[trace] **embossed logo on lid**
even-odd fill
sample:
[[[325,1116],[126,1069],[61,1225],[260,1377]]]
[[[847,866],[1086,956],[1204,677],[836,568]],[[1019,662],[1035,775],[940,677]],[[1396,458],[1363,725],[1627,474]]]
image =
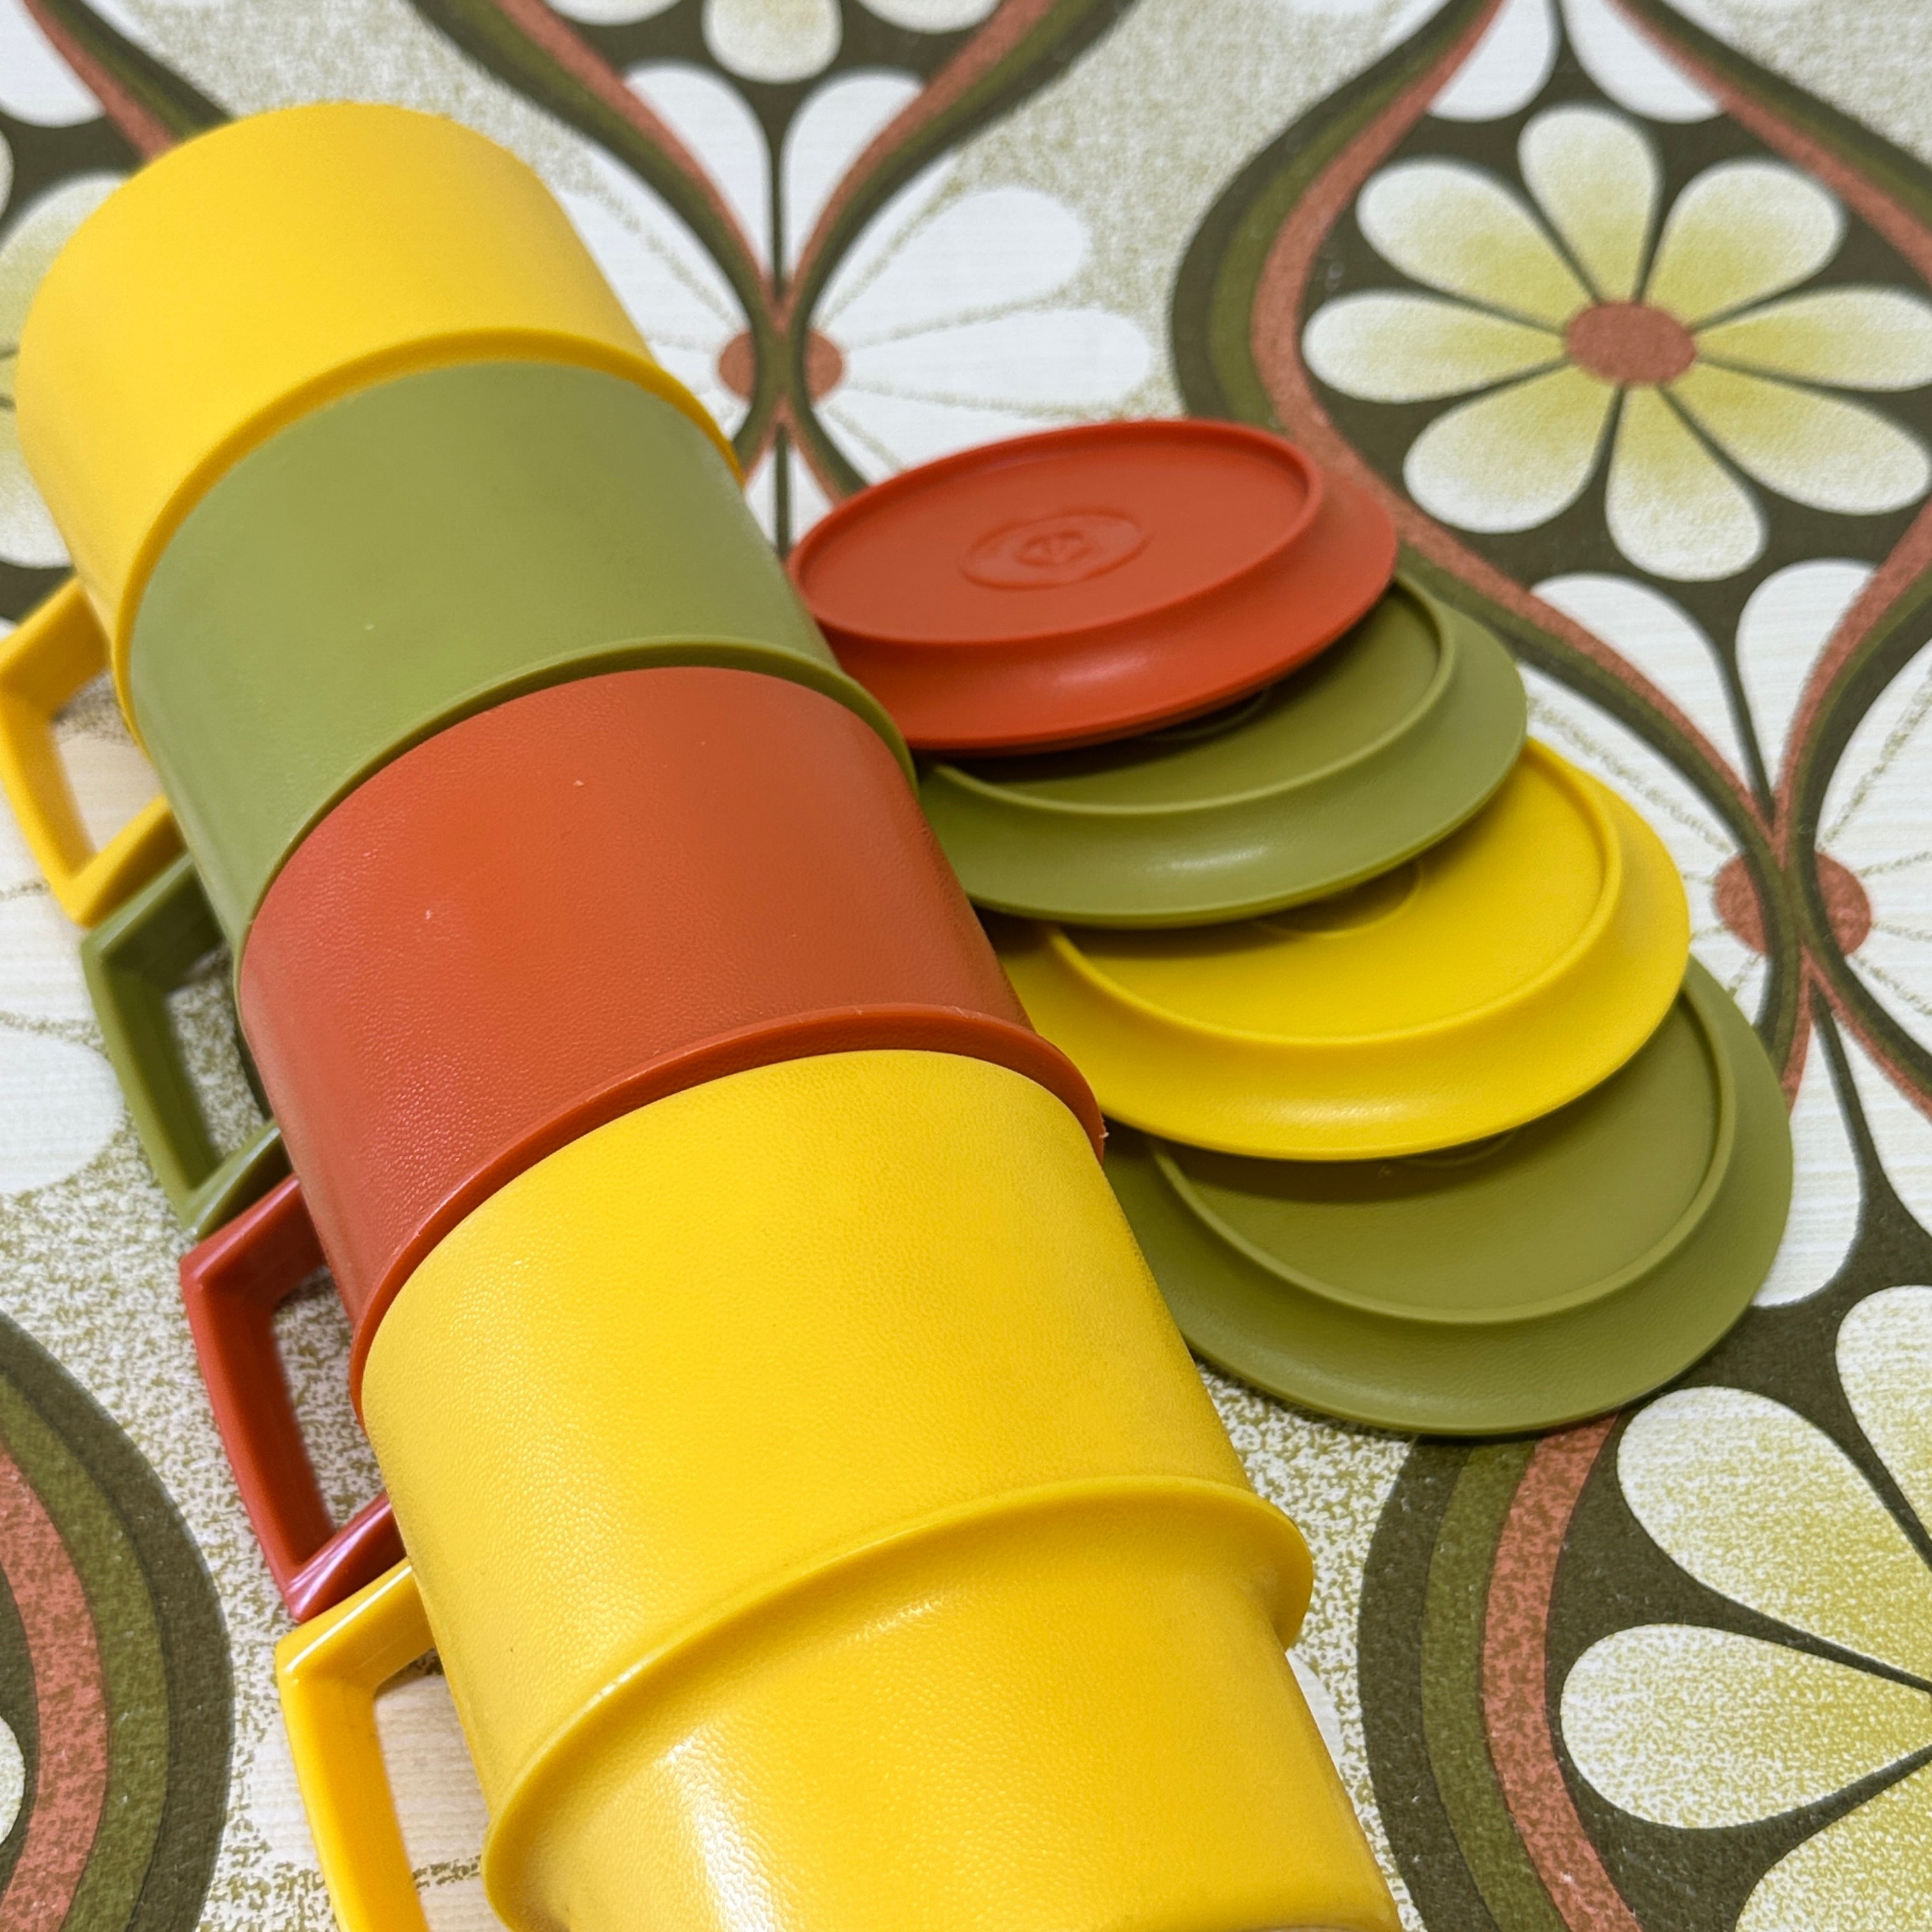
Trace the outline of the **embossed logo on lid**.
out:
[[[1075,508],[1005,527],[980,539],[968,551],[959,568],[973,581],[993,588],[1027,589],[1065,586],[1096,577],[1132,559],[1147,545],[1148,533],[1134,519],[1118,511]]]

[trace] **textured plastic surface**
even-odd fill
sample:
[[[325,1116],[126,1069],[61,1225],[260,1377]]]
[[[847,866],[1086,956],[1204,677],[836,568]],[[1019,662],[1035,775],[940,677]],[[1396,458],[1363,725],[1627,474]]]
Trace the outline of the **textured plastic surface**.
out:
[[[71,578],[38,607],[0,646],[0,778],[32,854],[62,910],[78,925],[94,925],[180,853],[181,840],[164,797],[151,800],[98,851],[86,828],[57,746],[54,723],[58,713],[88,682],[107,669],[106,640],[77,580]]]
[[[536,175],[504,149],[457,123],[395,106],[329,103],[240,119],[172,148],[133,176],[82,225],[45,275],[22,329],[16,390],[20,444],[110,638],[122,691],[128,637],[148,574],[189,507],[242,453],[320,402],[385,376],[440,364],[518,358],[600,367],[669,399],[729,453],[699,404],[656,364],[564,213]]]
[[[277,867],[331,806],[403,748],[514,693],[631,664],[708,663],[770,670],[831,694],[868,718],[904,754],[884,712],[835,663],[724,466],[690,422],[658,398],[594,370],[500,362],[418,374],[358,393],[303,418],[236,466],[188,517],[155,573],[134,635],[130,672],[134,713],[224,928],[238,944]]]
[[[494,1194],[418,1270],[375,1338],[365,1412],[493,1816],[484,1870],[495,1909],[518,1928],[633,1926],[647,1891],[652,1923],[680,1932],[780,1922],[792,1932],[902,1928],[1335,1925],[1394,1929],[1392,1910],[1281,1655],[1306,1601],[1307,1558],[1291,1525],[1252,1494],[1075,1120],[1039,1088],[1004,1069],[950,1055],[881,1052],[786,1063],[692,1088],[583,1137]]]
[[[1654,832],[1606,789],[1533,742],[1492,802],[1463,828],[1407,865],[1342,896],[1249,922],[1171,933],[998,922],[994,940],[1030,1018],[1082,1067],[1108,1115],[1185,1144],[1270,1158],[1323,1160],[1395,1156],[1477,1140],[1554,1110],[1610,1076],[1647,1040],[1677,995],[1688,953],[1688,908],[1673,862]]]
[[[1388,514],[1363,490],[1324,472],[1282,440],[1246,427],[1186,419],[1094,424],[982,446],[905,472],[845,501],[816,525],[791,552],[792,574],[845,666],[881,699],[915,747],[986,752],[1098,742],[1209,710],[1283,674],[1338,637],[1371,608],[1395,566],[1396,535]]]
[[[1522,686],[1508,652],[1482,626],[1400,582],[1347,637],[1288,678],[1215,715],[1143,736],[1082,750],[929,767],[921,780],[921,802],[970,897],[1010,914],[1087,923],[1168,927],[1231,920],[1340,891],[1408,860],[1468,819],[1501,785],[1520,752],[1526,723]]]
[[[1708,974],[1693,962],[1681,998],[1638,1055],[1582,1100],[1496,1140],[1407,1160],[1359,1164],[1261,1162],[1161,1143],[1120,1130],[1110,1143],[1106,1168],[1182,1329],[1196,1351],[1274,1394],[1362,1422],[1410,1432],[1484,1433],[1546,1429],[1625,1403],[1669,1380],[1704,1354],[1744,1312],[1775,1257],[1792,1180],[1790,1138],[1781,1090],[1756,1034]]]
[[[514,1174],[582,1132],[686,1085],[778,1058],[881,1045],[970,1053],[1004,1061],[1054,1089],[1100,1142],[1099,1110],[1072,1064],[1031,1030],[886,747],[849,711],[801,686],[741,671],[670,668],[573,680],[482,712],[412,749],[349,796],[298,849],[263,904],[238,980],[242,1021],[355,1329],[352,1385],[384,1310],[410,1270],[462,1216]]]
[[[184,1226],[199,1240],[284,1178],[289,1164],[274,1124],[265,1124],[226,1156],[217,1150],[168,1010],[169,999],[224,942],[188,857],[178,858],[88,935],[80,947],[83,971],[107,1053],[149,1162]]]
[[[184,1304],[218,1432],[266,1562],[289,1613],[299,1621],[315,1616],[372,1581],[404,1554],[386,1497],[377,1496],[338,1528],[331,1520],[301,1435],[272,1326],[275,1310],[325,1264],[296,1178],[291,1176],[183,1257],[179,1268]]]

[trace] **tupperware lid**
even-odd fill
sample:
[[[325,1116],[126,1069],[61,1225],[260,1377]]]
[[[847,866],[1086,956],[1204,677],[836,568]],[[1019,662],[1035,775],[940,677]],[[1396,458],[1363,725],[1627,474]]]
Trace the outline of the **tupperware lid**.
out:
[[[1186,420],[1147,420],[1086,425],[986,446],[902,473],[848,500],[810,531],[791,554],[793,578],[846,668],[876,694],[916,747],[986,752],[1102,742],[1210,710],[1280,676],[1342,635],[1379,597],[1393,572],[1396,540],[1389,514],[1363,490],[1328,474],[1282,440],[1244,426]]]

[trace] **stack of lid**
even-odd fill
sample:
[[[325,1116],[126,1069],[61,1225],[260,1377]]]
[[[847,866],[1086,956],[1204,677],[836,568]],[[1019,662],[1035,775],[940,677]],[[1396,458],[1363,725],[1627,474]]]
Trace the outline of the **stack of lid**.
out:
[[[1688,1366],[1738,1318],[1771,1264],[1788,1206],[1791,1150],[1778,1082],[1751,1028],[1688,955],[1686,898],[1666,848],[1627,804],[1525,734],[1522,682],[1494,635],[1395,572],[1395,532],[1376,501],[1276,437],[1224,424],[1151,421],[1062,430],[968,452],[898,476],[846,502],[794,552],[792,574],[845,667],[886,704],[922,758],[921,798],[1032,1019],[1085,1073],[1114,1122],[1106,1168],[1183,1331],[1200,1353],[1270,1391],[1346,1418],[1406,1430],[1480,1433],[1545,1427],[1617,1406]]]
[[[214,1173],[164,1012],[168,983],[216,937],[234,949],[238,1015],[294,1173],[188,1257],[184,1280],[218,1418],[280,1582],[301,1609],[338,1601],[283,1643],[282,1696],[318,1846],[344,1932],[422,1924],[372,1721],[376,1688],[433,1641],[440,1651],[492,1815],[483,1874],[512,1927],[724,1932],[1310,1924],[1394,1932],[1394,1911],[1282,1655],[1309,1595],[1307,1553],[1292,1526],[1249,1488],[1101,1174],[1093,1100],[1068,1060],[1030,1030],[919,812],[899,740],[879,705],[836,666],[742,505],[728,447],[650,356],[539,183],[478,136],[398,110],[331,106],[245,121],[175,150],[110,198],[52,268],[26,328],[18,382],[22,441],[76,560],[80,584],[22,629],[2,667],[13,783],[58,869],[108,896],[166,849],[154,814],[135,854],[77,853],[49,736],[61,690],[106,659],[188,849],[88,943],[103,1024],[184,1205],[212,1220],[268,1177]],[[331,1537],[273,1350],[270,1311],[325,1256],[352,1323],[351,1384],[393,1500]],[[400,1533],[409,1558],[345,1598]]]

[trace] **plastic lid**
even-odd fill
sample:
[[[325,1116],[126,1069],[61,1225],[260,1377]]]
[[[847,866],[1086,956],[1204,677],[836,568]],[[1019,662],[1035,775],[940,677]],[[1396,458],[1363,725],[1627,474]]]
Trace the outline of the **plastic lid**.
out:
[[[1097,742],[1210,710],[1280,676],[1335,640],[1370,608],[1390,579],[1396,542],[1389,514],[1364,492],[1324,473],[1282,440],[1244,427],[1184,419],[1091,424],[984,446],[902,473],[849,500],[814,528],[791,554],[793,577],[844,664],[890,710],[910,742],[922,748],[998,752]]]
[[[1231,920],[1332,894],[1396,866],[1438,842],[1479,810],[1504,780],[1521,751],[1526,721],[1522,686],[1508,652],[1484,627],[1400,580],[1342,640],[1288,677],[1217,712],[1132,739],[1070,751],[932,765],[922,779],[921,802],[970,897],[999,911],[1096,925],[1174,926]]]
[[[1343,895],[1257,920],[1186,931],[1126,931],[997,922],[994,942],[1030,1018],[1086,1074],[1107,1114],[1166,1137],[1235,1153],[1286,1160],[1357,1160],[1406,1154],[1478,1139],[1553,1110],[1609,1076],[1649,1036],[1676,995],[1688,952],[1688,908],[1673,862],[1654,833],[1621,800],[1533,742],[1492,802],[1460,830],[1404,866]]]
[[[1357,1420],[1402,1430],[1482,1433],[1547,1428],[1620,1405],[1670,1378],[1706,1352],[1742,1312],[1771,1265],[1784,1228],[1792,1172],[1789,1130],[1778,1079],[1754,1031],[1707,973],[1693,964],[1680,998],[1640,1053],[1606,1082],[1556,1112],[1478,1144],[1393,1161],[1313,1163],[1246,1160],[1118,1132],[1110,1140],[1106,1167],[1184,1335],[1199,1352],[1272,1394]]]

